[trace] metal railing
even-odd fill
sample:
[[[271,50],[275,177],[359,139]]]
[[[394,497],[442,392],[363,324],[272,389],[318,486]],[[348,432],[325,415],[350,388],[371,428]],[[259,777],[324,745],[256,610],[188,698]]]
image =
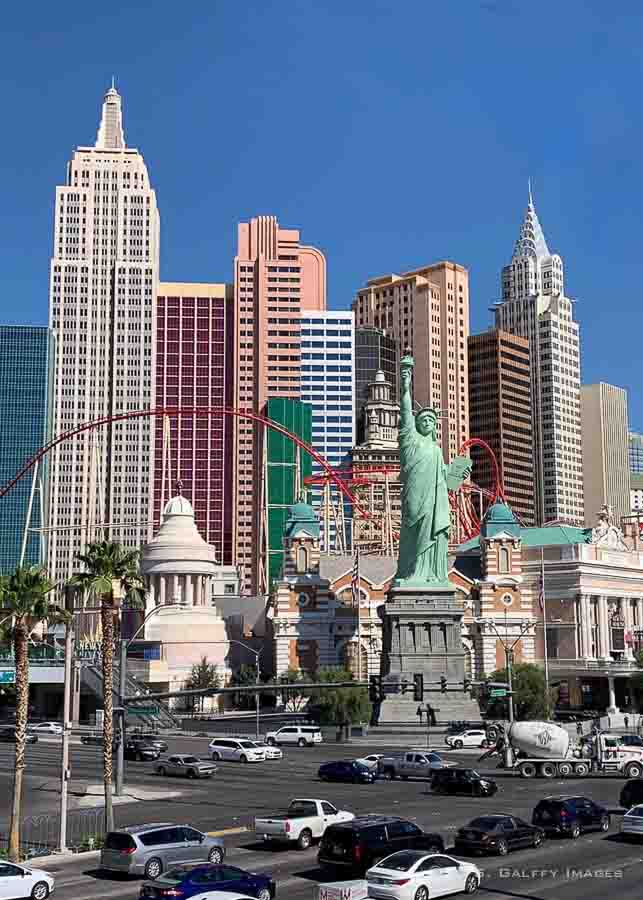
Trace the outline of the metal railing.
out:
[[[632,660],[599,660],[572,658],[568,659],[560,658],[553,658],[549,656],[549,666],[553,669],[574,669],[586,671],[604,671],[624,669],[631,670],[635,670],[639,668],[636,662]]]
[[[58,847],[60,842],[60,816],[56,814],[26,816],[21,823],[20,834],[21,855],[24,860],[53,853]],[[67,815],[67,847],[73,851],[98,849],[102,844],[104,836],[104,809],[99,807],[82,810],[69,811]],[[8,844],[8,833],[0,833],[0,849],[6,851]]]

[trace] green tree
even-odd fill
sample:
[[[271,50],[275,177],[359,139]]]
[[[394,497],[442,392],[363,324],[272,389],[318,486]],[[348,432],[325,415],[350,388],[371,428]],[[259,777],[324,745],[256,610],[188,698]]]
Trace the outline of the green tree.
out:
[[[12,626],[7,629],[13,646],[15,665],[16,733],[13,792],[8,854],[12,862],[20,859],[20,827],[22,790],[25,762],[25,749],[28,714],[29,682],[29,667],[28,648],[30,635],[36,625],[44,620],[60,621],[66,617],[66,613],[52,603],[48,595],[54,586],[40,567],[18,567],[12,575],[0,578],[0,604],[3,618],[11,618]]]
[[[231,686],[247,687],[256,685],[256,667],[251,665],[242,665],[240,669],[232,674],[230,681]],[[239,709],[246,710],[255,709],[255,696],[251,693],[244,692],[237,695],[237,699],[236,704]]]
[[[285,709],[292,712],[301,712],[306,706],[310,696],[310,692],[302,692],[301,687],[306,684],[310,683],[311,679],[305,673],[300,670],[290,668],[278,678],[279,684],[284,685],[282,693]]]
[[[75,574],[71,580],[71,585],[97,598],[100,606],[102,638],[103,715],[103,765],[105,808],[105,833],[113,830],[112,780],[113,776],[113,677],[114,623],[119,614],[121,597],[125,597],[130,605],[140,605],[143,601],[145,591],[143,582],[138,571],[138,552],[125,550],[118,542],[100,541],[88,545],[84,554],[79,554],[77,558],[85,570]]]
[[[362,687],[353,687],[319,690],[314,692],[314,702],[319,712],[320,725],[340,725],[370,721],[371,715],[371,705],[368,699],[368,691]],[[316,680],[322,683],[334,683],[349,682],[354,680],[353,675],[350,671],[339,668],[322,669],[317,673]]]
[[[217,670],[216,665],[209,663],[206,655],[201,657],[200,661],[192,666],[191,673],[186,683],[186,688],[190,690],[217,688],[221,687],[221,678]],[[197,698],[200,710],[203,711],[204,699],[204,694]]]
[[[530,663],[517,663],[512,666],[512,673],[514,716],[516,720],[532,720],[547,719],[550,714],[549,699],[546,695],[545,677],[543,667]],[[501,718],[507,715],[508,700],[490,701],[486,713],[491,717]],[[490,681],[507,682],[507,669],[498,669],[490,677]]]

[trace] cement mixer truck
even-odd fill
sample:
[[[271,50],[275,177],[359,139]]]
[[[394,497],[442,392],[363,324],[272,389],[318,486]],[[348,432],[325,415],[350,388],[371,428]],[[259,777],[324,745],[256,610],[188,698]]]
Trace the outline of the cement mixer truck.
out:
[[[627,778],[639,778],[643,776],[643,747],[635,747],[622,744],[618,735],[599,733],[592,736],[583,747],[577,744],[571,744],[568,731],[550,722],[523,721],[512,723],[504,736],[500,737],[495,749],[485,756],[510,750],[508,755],[509,767],[523,778],[542,777],[546,778],[575,776],[584,777],[590,774],[603,773],[619,774]]]

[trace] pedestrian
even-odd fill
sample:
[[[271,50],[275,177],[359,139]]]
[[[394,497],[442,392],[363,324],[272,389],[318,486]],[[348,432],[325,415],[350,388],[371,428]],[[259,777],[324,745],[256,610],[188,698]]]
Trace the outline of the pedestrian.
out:
[[[624,726],[627,732],[628,729],[629,731],[629,718],[628,714],[625,714],[624,717]]]
[[[436,717],[435,716],[435,712],[432,706],[427,702],[426,706],[427,716],[427,723],[434,727],[437,725]]]
[[[424,710],[423,711],[422,705],[419,705],[416,712],[416,715],[419,716],[420,724],[421,726],[422,724],[422,718]]]
[[[580,719],[576,724],[576,732],[578,736],[582,736],[583,734],[583,727],[582,722]]]

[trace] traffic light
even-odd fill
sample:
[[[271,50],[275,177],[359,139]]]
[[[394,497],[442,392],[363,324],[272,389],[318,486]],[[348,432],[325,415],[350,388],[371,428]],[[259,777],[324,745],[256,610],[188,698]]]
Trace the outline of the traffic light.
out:
[[[424,688],[424,679],[422,673],[417,673],[413,675],[414,681],[414,692],[413,697],[414,701],[420,702],[423,700]]]
[[[382,698],[382,675],[369,675],[369,702],[374,703],[381,702]]]
[[[447,679],[445,675],[442,675],[440,679],[441,690],[442,694],[447,692]]]
[[[471,679],[467,677],[464,678],[463,688],[465,693],[467,693],[471,690],[472,684]]]

